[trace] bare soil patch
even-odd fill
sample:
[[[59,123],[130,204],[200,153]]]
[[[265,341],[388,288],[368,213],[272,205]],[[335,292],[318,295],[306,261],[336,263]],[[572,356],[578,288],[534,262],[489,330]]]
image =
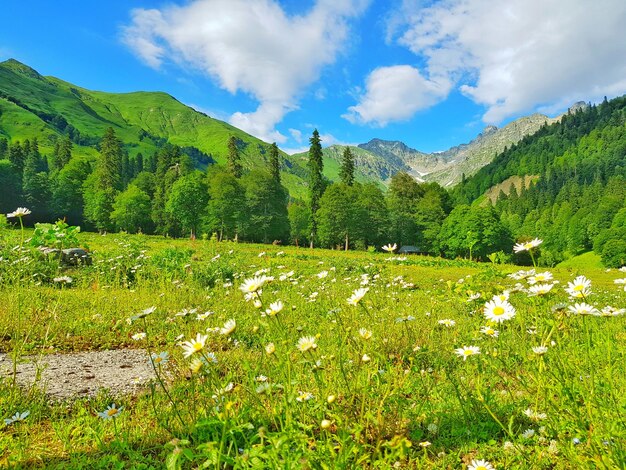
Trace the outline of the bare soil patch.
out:
[[[93,396],[105,389],[114,395],[132,394],[138,391],[150,380],[155,378],[148,353],[141,349],[122,349],[118,350],[95,351],[61,354],[53,354],[38,356],[24,356],[18,363],[16,379],[19,385],[24,388],[29,388],[35,385],[51,399],[58,400]],[[10,355],[0,353],[0,377],[12,381],[13,365]]]

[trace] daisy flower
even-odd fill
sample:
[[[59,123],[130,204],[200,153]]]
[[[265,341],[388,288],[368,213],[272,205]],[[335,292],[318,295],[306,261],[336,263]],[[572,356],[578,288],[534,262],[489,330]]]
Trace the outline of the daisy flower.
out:
[[[543,243],[543,240],[541,240],[537,238],[534,239],[525,243],[520,243],[516,244],[513,248],[514,252],[517,253],[524,251],[529,251]]]
[[[308,392],[300,391],[298,397],[297,395],[296,400],[299,402],[303,402],[308,401],[314,398],[314,396],[312,393]]]
[[[348,299],[348,303],[355,306],[359,303],[368,291],[370,289],[366,288],[359,288],[353,292],[352,296]]]
[[[492,466],[490,462],[480,459],[482,460],[472,460],[469,466],[468,465],[468,470],[495,470],[493,466]]]
[[[278,302],[271,303],[266,311],[266,315],[273,316],[277,314],[284,309],[284,304],[280,301],[276,301]]]
[[[271,342],[266,345],[264,349],[265,349],[266,354],[269,355],[273,354],[275,351],[275,347],[274,343]]]
[[[7,214],[7,218],[12,218],[14,217],[21,218],[32,213],[29,209],[23,207],[19,207],[14,211],[12,212]]]
[[[480,348],[476,346],[465,346],[454,350],[456,351],[454,353],[463,358],[464,362],[469,356],[481,354],[480,353]]]
[[[373,333],[365,328],[360,328],[358,332],[362,339],[367,340],[371,338]]]
[[[569,282],[565,290],[571,297],[576,298],[585,298],[591,294],[591,281],[582,275],[575,278],[573,282]]]
[[[233,319],[229,319],[220,330],[220,334],[228,336],[229,335],[236,330],[236,321]]]
[[[394,243],[393,245],[389,244],[382,246],[382,249],[387,252],[394,252],[397,248],[397,244]]]
[[[547,271],[542,273],[538,273],[534,275],[529,277],[528,280],[529,284],[544,283],[553,279],[553,274]]]
[[[529,296],[540,296],[548,294],[552,288],[553,288],[554,284],[534,284],[527,290],[530,292]]]
[[[256,276],[245,280],[239,288],[243,292],[246,294],[254,293],[261,289],[266,282],[267,279],[266,276]]]
[[[624,314],[626,311],[624,308],[620,309],[611,306],[607,306],[601,309],[600,316],[618,316]]]
[[[11,418],[6,418],[5,417],[4,422],[7,426],[16,422],[22,421],[26,419],[30,414],[30,410],[28,410],[21,413],[20,412],[16,412]]]
[[[506,290],[501,293],[493,296],[492,300],[507,301],[508,301],[510,295],[510,291],[508,290]]]
[[[507,301],[502,301],[498,299],[493,299],[485,304],[484,310],[484,314],[487,320],[493,321],[499,323],[512,318],[515,316],[516,312],[515,308]]]
[[[304,336],[306,337],[302,337],[298,340],[297,347],[301,352],[305,352],[317,348],[316,339],[314,336]]]
[[[542,413],[535,411],[530,408],[527,408],[523,413],[530,419],[534,421],[538,421],[546,419],[547,417],[546,413]]]
[[[573,306],[569,306],[568,309],[571,313],[579,315],[595,315],[598,311],[596,308],[590,305],[583,302],[584,303],[577,303]]]
[[[165,351],[164,351],[158,354],[152,352],[151,357],[151,362],[155,365],[163,365],[168,362],[169,358],[169,353]]]
[[[138,341],[142,340],[146,338],[146,333],[144,332],[140,332],[131,336],[132,339],[136,341]]]
[[[498,337],[500,331],[496,330],[490,326],[483,326],[482,328],[481,326],[480,332],[488,336],[494,337]]]
[[[98,414],[101,418],[106,420],[110,419],[115,418],[120,414],[123,409],[123,407],[121,407],[117,408],[115,404],[111,404],[105,411],[99,412],[98,413]]]
[[[546,353],[548,350],[548,348],[549,347],[541,345],[543,346],[536,346],[532,347],[532,351],[536,354],[538,355],[542,355]]]
[[[454,320],[448,319],[442,319],[437,322],[441,325],[448,327],[452,327],[456,325],[456,323]]]
[[[198,333],[195,339],[190,340],[182,343],[181,346],[185,352],[183,354],[186,359],[191,356],[195,353],[202,351],[204,349],[206,341],[209,337],[206,335],[202,335]]]

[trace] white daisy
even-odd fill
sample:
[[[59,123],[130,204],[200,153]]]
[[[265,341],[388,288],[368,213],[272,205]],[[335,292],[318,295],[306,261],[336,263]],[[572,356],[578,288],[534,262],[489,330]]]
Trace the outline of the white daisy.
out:
[[[499,323],[512,318],[515,316],[516,312],[515,308],[507,301],[502,301],[498,299],[493,299],[485,304],[484,310],[484,314],[487,320],[493,321]]]
[[[454,350],[456,351],[454,353],[463,358],[464,362],[469,356],[481,354],[480,353],[480,348],[476,346],[465,346]]]

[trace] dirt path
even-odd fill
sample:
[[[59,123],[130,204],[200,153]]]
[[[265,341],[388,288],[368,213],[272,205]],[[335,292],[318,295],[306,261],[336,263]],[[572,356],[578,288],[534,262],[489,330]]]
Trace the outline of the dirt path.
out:
[[[122,349],[121,350],[96,351],[23,357],[17,367],[17,382],[21,387],[28,388],[34,384],[38,369],[41,378],[37,384],[52,400],[62,400],[70,398],[93,396],[103,389],[107,389],[114,395],[133,393],[143,387],[154,375],[147,352],[143,350]],[[0,353],[0,376],[11,381],[13,364],[10,355]]]

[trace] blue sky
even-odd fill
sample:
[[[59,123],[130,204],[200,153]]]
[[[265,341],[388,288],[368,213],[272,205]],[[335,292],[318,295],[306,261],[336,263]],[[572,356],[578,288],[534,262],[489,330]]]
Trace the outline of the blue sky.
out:
[[[442,150],[473,139],[487,124],[503,125],[513,119],[536,111],[555,116],[577,100],[597,102],[604,96],[613,97],[626,93],[626,43],[621,32],[626,21],[626,2],[619,0],[518,0],[500,1],[478,0],[260,0],[86,1],[3,0],[3,22],[0,32],[0,60],[14,57],[46,75],[53,75],[87,88],[113,92],[156,90],[168,92],[183,102],[245,130],[290,152],[306,148],[313,128],[319,129],[325,144],[366,142],[373,138],[402,141],[416,149],[428,152]]]

